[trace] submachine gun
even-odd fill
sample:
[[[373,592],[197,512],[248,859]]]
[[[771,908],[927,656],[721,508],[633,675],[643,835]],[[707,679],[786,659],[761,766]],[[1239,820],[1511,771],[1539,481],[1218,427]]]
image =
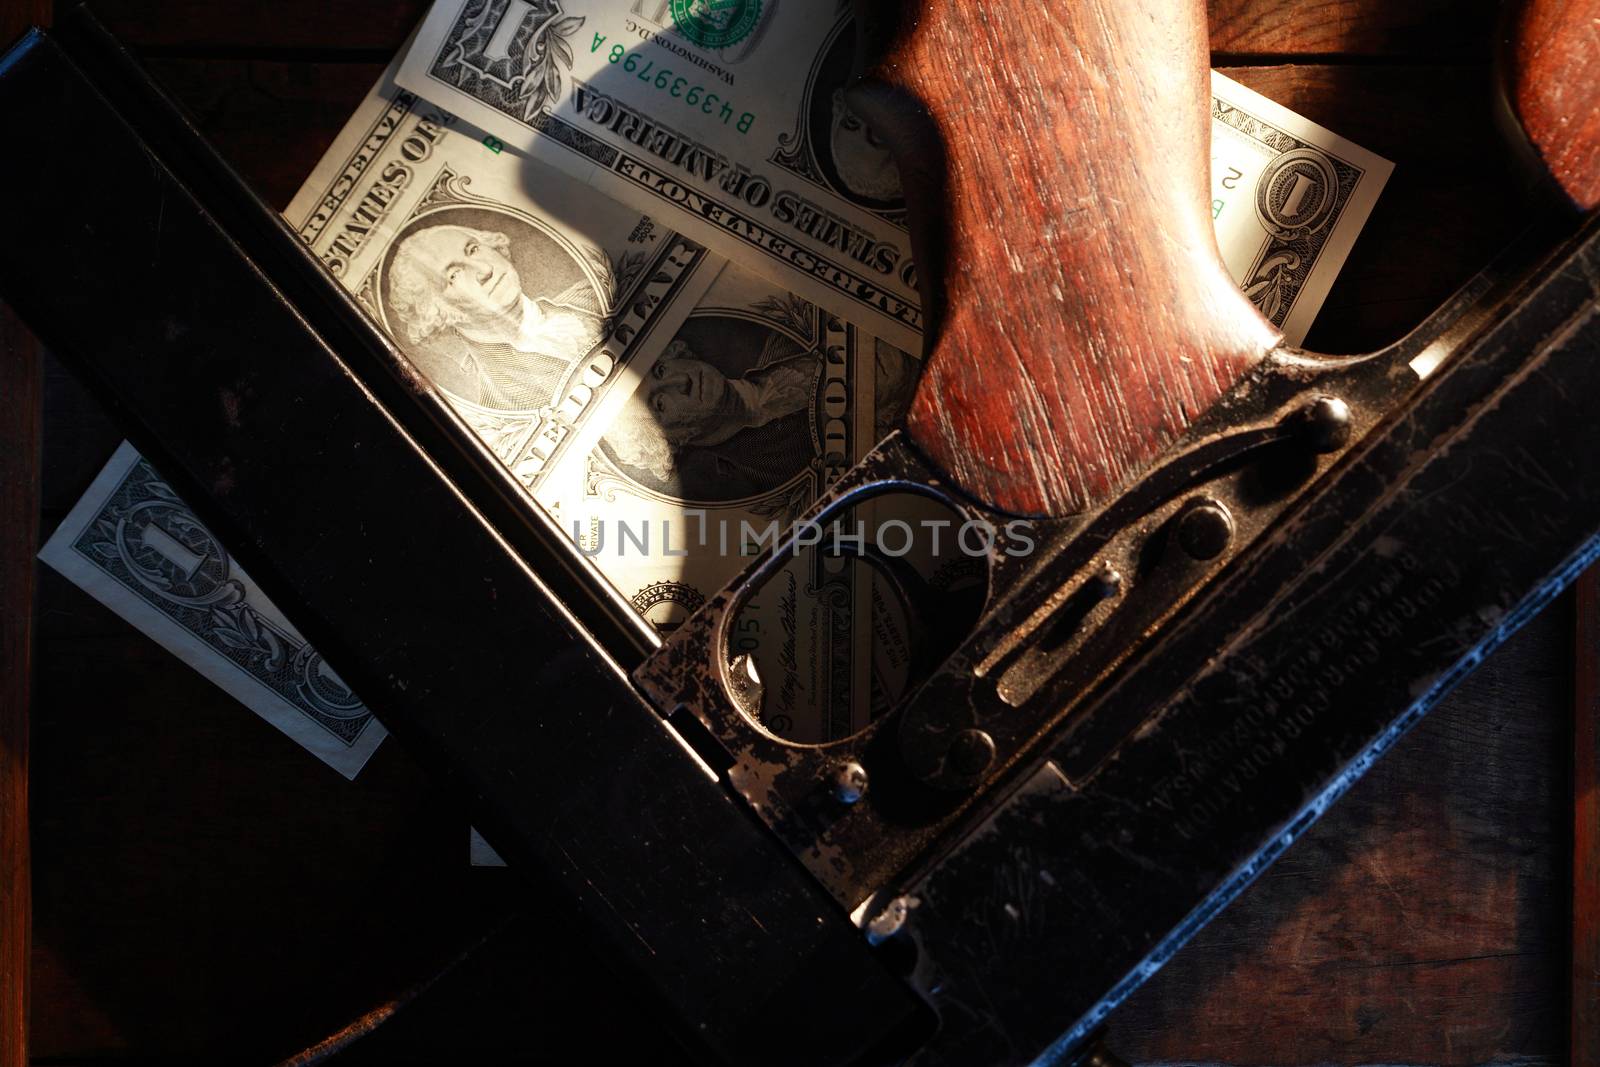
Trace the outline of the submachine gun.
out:
[[[14,212],[0,257],[0,293],[111,405],[130,437],[409,750],[454,787],[497,850],[560,898],[700,1055],[734,1064],[999,1064],[1088,1058],[1104,1016],[1260,873],[1437,699],[1596,556],[1600,520],[1600,152],[1600,77],[1558,78],[1559,63],[1600,64],[1581,52],[1595,3],[1532,2],[1510,19],[1504,85],[1508,124],[1568,202],[1398,344],[1361,357],[1329,357],[1288,348],[1222,270],[1207,208],[1206,26],[1201,0],[1081,0],[1054,6],[883,1],[860,11],[865,77],[851,99],[901,159],[933,324],[910,416],[791,530],[663,642],[642,623],[277,216],[247,189],[109,36],[80,9],[0,57],[0,101],[9,147],[31,165],[0,170]],[[814,531],[889,491],[920,494],[989,529],[1028,521],[1031,552],[1001,536],[988,545],[976,617],[933,650],[908,696],[855,734],[815,746],[788,741],[763,725],[763,682],[732,642],[739,610]],[[1285,227],[1316,207],[1315,177],[1289,169],[1263,193]]]

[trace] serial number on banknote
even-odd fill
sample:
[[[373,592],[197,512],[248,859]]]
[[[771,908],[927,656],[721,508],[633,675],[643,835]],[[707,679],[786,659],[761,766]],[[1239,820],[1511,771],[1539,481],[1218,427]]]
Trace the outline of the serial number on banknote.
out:
[[[622,44],[613,44],[607,54],[608,62],[618,66],[661,94],[680,100],[688,107],[697,109],[703,114],[721,118],[724,125],[733,127],[741,133],[749,133],[756,120],[756,114],[747,111],[741,112],[735,122],[736,107],[729,101],[722,99],[718,93],[706,91],[702,85],[690,83],[687,78],[666,67],[657,68],[654,60],[628,50]],[[591,53],[601,51],[609,37],[597,32],[592,36]]]

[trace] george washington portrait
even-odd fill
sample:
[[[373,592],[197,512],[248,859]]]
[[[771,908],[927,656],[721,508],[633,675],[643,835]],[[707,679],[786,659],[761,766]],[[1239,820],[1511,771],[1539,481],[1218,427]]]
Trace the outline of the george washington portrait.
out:
[[[413,221],[401,233],[386,256],[381,283],[382,306],[393,336],[422,373],[441,389],[476,406],[508,412],[536,410],[553,402],[574,367],[604,338],[613,282],[604,254],[596,248],[576,249],[522,217],[472,206],[435,211]]]
[[[720,503],[755,497],[775,490],[806,470],[818,451],[813,441],[812,412],[823,369],[822,354],[776,329],[731,316],[701,315],[687,321],[599,443],[601,452],[639,485],[679,500]]]

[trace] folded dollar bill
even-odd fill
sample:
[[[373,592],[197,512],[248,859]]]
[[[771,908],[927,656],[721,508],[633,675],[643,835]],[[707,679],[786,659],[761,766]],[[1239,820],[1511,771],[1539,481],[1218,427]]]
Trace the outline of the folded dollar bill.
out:
[[[1212,210],[1220,251],[1228,271],[1263,314],[1282,330],[1289,345],[1301,344],[1393,170],[1393,164],[1222,75],[1212,71]]]
[[[124,442],[40,552],[40,558],[348,779],[354,777],[386,735],[384,728],[258,588],[148,462]]]

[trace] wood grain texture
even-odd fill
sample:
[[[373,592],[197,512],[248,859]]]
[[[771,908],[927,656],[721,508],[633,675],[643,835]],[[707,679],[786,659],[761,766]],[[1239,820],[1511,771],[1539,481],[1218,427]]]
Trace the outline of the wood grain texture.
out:
[[[1572,202],[1585,212],[1600,206],[1600,0],[1524,0],[1507,44],[1507,95],[1537,155]]]
[[[1569,606],[1563,601],[1529,624],[1441,704],[1241,897],[1110,1020],[1111,1047],[1135,1063],[1271,1064],[1284,1067],[1330,1064],[1528,1065],[1565,1063],[1566,877],[1561,858],[1567,845],[1567,702],[1572,665]]]
[[[1083,511],[1123,486],[1280,339],[1225,274],[1204,197],[1210,171],[1204,10],[1200,0],[1128,2],[1060,6],[1050,19],[1031,18],[1019,7],[1011,19],[982,5],[932,3],[903,21],[874,77],[920,102],[946,153],[941,171],[920,188],[915,171],[932,168],[925,157],[904,168],[913,220],[938,220],[939,232],[919,234],[918,253],[941,323],[908,417],[909,435],[964,492],[1005,512],[1058,516]],[[895,124],[880,114],[873,124],[885,131]]]
[[[33,652],[35,554],[37,550],[39,479],[40,354],[36,341],[7,306],[0,304],[0,608],[0,776],[0,1067],[23,1067],[28,1061],[29,971],[32,914],[29,815],[29,729]]]
[[[38,536],[40,459],[41,353],[37,342],[6,305],[0,303],[0,1067],[25,1067],[29,1060],[32,923],[32,872],[29,817],[29,735],[33,664],[35,564]],[[12,0],[0,6],[0,49],[33,25],[49,25],[49,0]]]
[[[1573,803],[1570,1010],[1569,1041],[1572,1064],[1600,1064],[1600,569],[1592,569],[1580,577],[1575,588],[1575,663],[1573,703],[1572,790]]]
[[[428,0],[395,0],[383,3],[327,3],[320,0],[285,0],[277,4],[211,3],[204,0],[89,0],[91,8],[120,39],[137,48],[197,53],[279,52],[301,50],[394,52],[429,8]]]
[[[1210,0],[1208,6],[1212,50],[1230,56],[1322,56],[1423,59],[1444,57],[1452,61],[1486,52],[1498,5],[1494,0],[1412,0],[1406,3],[1376,3],[1371,0]],[[393,51],[429,7],[427,0],[402,0],[387,4],[329,4],[319,0],[283,0],[275,4],[206,3],[201,0],[90,0],[94,9],[122,39],[144,50],[182,51],[198,54],[222,51],[284,52],[298,49],[368,51]]]
[[[1491,32],[1499,6],[1496,0],[1408,0],[1404,3],[1382,3],[1371,0],[1210,0],[1208,7],[1212,51],[1227,56],[1337,57],[1347,61],[1358,58],[1402,58],[1413,61],[1443,58],[1455,63],[1468,58],[1488,58]]]

